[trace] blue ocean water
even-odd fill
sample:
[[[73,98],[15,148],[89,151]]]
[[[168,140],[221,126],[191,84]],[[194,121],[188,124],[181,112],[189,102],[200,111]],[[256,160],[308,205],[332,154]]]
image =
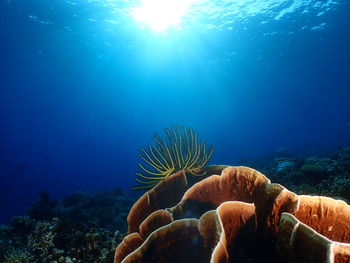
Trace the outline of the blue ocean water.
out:
[[[95,191],[120,187],[127,191],[134,185],[134,175],[137,170],[139,148],[152,143],[152,134],[172,125],[185,125],[197,131],[215,151],[210,163],[240,165],[239,161],[246,158],[257,158],[283,147],[297,151],[342,146],[350,143],[350,3],[342,0],[275,0],[261,1],[203,0],[189,2],[178,21],[167,28],[157,27],[134,16],[141,10],[142,1],[98,0],[16,0],[0,0],[0,223],[8,223],[13,215],[23,215],[40,191],[46,189],[54,199],[75,191]]]

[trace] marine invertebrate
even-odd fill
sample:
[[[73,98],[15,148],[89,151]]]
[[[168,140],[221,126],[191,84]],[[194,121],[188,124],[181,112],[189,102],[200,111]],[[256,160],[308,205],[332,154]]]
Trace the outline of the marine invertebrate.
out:
[[[151,188],[170,175],[181,170],[185,170],[195,176],[201,176],[200,170],[209,160],[213,153],[213,147],[209,147],[208,151],[207,151],[204,139],[200,140],[198,138],[198,134],[190,128],[178,126],[174,126],[169,129],[164,129],[165,135],[160,136],[156,133],[153,137],[154,145],[149,145],[148,152],[145,148],[141,148],[141,152],[139,156],[143,162],[139,162],[138,164],[143,171],[143,173],[136,173],[137,177],[135,179],[140,185],[133,188],[134,189],[144,189]]]
[[[37,224],[35,229],[33,233],[28,237],[28,244],[29,248],[33,251],[38,251],[43,257],[49,254],[49,250],[54,247],[53,242],[55,235],[53,231],[55,226],[55,224],[51,224],[47,222],[43,221]]]
[[[6,255],[5,256],[5,262],[3,263],[22,263],[24,262],[29,263],[34,262],[34,256],[26,249],[15,249],[17,250],[12,250]]]
[[[141,246],[136,249],[123,260],[123,263],[142,262],[170,262],[168,263],[177,262],[204,262],[208,257],[208,251],[204,246],[203,238],[201,236],[198,227],[198,220],[193,218],[189,219],[177,220],[167,225],[166,227],[160,228],[152,233]],[[177,236],[177,238],[168,238],[171,236]],[[167,253],[162,253],[163,251],[167,251]],[[192,252],[196,250],[196,254]],[[191,257],[187,256],[191,254]]]
[[[0,225],[0,263],[35,263],[39,262],[46,263],[64,262],[87,263],[96,262],[100,263],[113,262],[114,252],[117,246],[122,240],[127,229],[126,216],[135,200],[122,193],[121,190],[116,188],[115,190],[98,192],[92,194],[74,193],[67,196],[61,201],[57,201],[57,205],[51,211],[55,211],[54,218],[42,221],[36,220],[26,216],[13,218],[12,223],[8,226]],[[40,200],[34,206],[39,209],[43,210],[47,208],[46,203]],[[39,216],[43,213],[35,213]]]
[[[130,235],[125,238],[116,251],[115,263],[140,262],[260,262],[263,257],[265,262],[277,263],[284,262],[327,262],[344,263],[350,261],[350,206],[344,202],[327,197],[317,196],[298,195],[290,191],[281,185],[273,183],[261,173],[246,167],[228,167],[222,170],[221,175],[213,175],[195,184],[185,192],[176,205],[163,210],[165,203],[155,207],[151,204],[156,204],[149,193],[153,191],[164,196],[167,189],[167,181],[171,179],[184,178],[178,175],[171,176],[144,195],[140,200],[148,196],[148,202],[141,202],[131,210],[128,219],[131,219],[130,215],[139,215],[138,219],[127,221],[133,225],[129,230]],[[142,217],[143,211],[161,209]]]
[[[163,180],[153,188],[142,195],[134,204],[131,209],[127,218],[128,224],[128,232],[129,234],[133,232],[138,231],[139,227],[143,220],[153,212],[159,209],[164,209],[176,205],[186,191],[195,183],[210,175],[219,174],[228,166],[224,165],[209,165],[202,168],[200,172],[205,173],[205,176],[191,176],[190,172],[180,171],[175,173]]]

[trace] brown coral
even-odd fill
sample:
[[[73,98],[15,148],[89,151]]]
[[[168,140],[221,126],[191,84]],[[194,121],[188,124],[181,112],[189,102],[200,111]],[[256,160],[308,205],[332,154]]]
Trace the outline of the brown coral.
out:
[[[216,209],[221,204],[226,201],[241,201],[251,203],[258,198],[264,190],[266,185],[271,181],[260,173],[253,169],[246,167],[228,167],[222,171],[221,176],[217,175],[213,175],[196,184],[187,191],[183,196],[180,203],[172,209],[175,218],[188,217],[200,217],[205,212],[212,209]]]
[[[123,263],[136,262],[202,262],[209,257],[208,256],[203,245],[204,242],[198,230],[198,220],[194,219],[185,219],[181,220],[178,220],[171,223],[165,227],[160,228],[156,231],[153,232],[141,246],[130,254],[122,261]],[[176,236],[176,238],[172,237]]]
[[[115,253],[114,262],[120,262],[128,255],[139,247],[144,241],[144,240],[140,235],[139,233],[135,232],[125,237],[122,242],[117,248]]]
[[[158,229],[159,228],[172,222],[173,221],[173,217],[171,213],[165,210],[157,210],[148,216],[142,223],[139,228],[139,231],[142,237],[147,238],[153,231]]]
[[[350,262],[350,207],[345,202],[324,197],[299,196],[280,185],[271,183],[264,175],[252,169],[245,167],[228,167],[222,171],[221,176],[213,175],[195,184],[190,189],[185,172],[175,174],[166,179],[163,186],[161,184],[144,195],[133,208],[129,214],[129,218],[138,218],[130,221],[129,232],[138,232],[147,239],[124,259],[123,262],[232,262],[260,262],[262,257],[269,262],[332,262],[341,263]],[[122,257],[118,257],[118,246],[115,263],[121,262]],[[174,189],[179,189],[181,194],[174,193]]]
[[[341,263],[350,262],[350,243],[341,243],[333,241],[322,235],[309,226],[301,222],[294,216],[288,213],[283,213],[280,223],[277,242],[277,246],[282,252],[286,260],[290,262],[328,262]]]
[[[185,171],[180,171],[170,176],[162,181],[152,189],[142,195],[139,200],[135,203],[131,209],[127,219],[128,223],[128,233],[139,232],[139,226],[146,217],[156,210],[163,209],[176,205],[179,201],[188,188],[192,186],[195,183],[208,176],[219,173],[228,166],[224,165],[214,165],[212,166],[207,166],[202,168],[200,172],[205,174],[207,176],[199,177],[193,177],[189,172]]]

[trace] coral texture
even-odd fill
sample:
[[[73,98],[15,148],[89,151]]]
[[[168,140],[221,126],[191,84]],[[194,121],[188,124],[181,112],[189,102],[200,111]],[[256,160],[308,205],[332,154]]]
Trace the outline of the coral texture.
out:
[[[40,193],[40,199],[28,210],[28,216],[20,217],[14,217],[11,224],[7,226],[0,226],[0,263],[57,263],[61,262],[66,263],[108,263],[113,262],[115,249],[123,238],[127,228],[126,221],[127,214],[134,200],[122,193],[117,187],[114,191],[108,191],[98,192],[93,195],[81,193],[74,193],[67,196],[61,201],[50,200],[48,193],[44,192]]]
[[[142,197],[140,203],[132,208],[128,218],[130,235],[126,237],[116,250],[115,263],[124,262],[262,262],[298,262],[330,262],[341,263],[350,261],[350,206],[343,201],[326,197],[316,196],[298,195],[278,184],[271,183],[269,179],[257,171],[247,167],[227,167],[217,176],[214,172],[208,177],[190,187],[185,184],[182,189],[182,197],[172,197],[171,202],[163,202],[161,206],[152,204],[149,192]],[[174,192],[172,183],[166,183],[179,177],[185,181],[185,173],[178,173],[170,177],[150,191],[157,196],[172,196]],[[130,243],[130,238],[138,234],[142,239],[129,250],[129,254],[119,252]],[[148,211],[144,216],[140,217],[142,213],[137,211]],[[137,214],[137,220],[131,220]]]
[[[166,179],[162,181],[155,187],[142,195],[138,200],[132,207],[130,211],[127,219],[128,223],[128,233],[138,231],[139,226],[145,218],[155,211],[159,209],[164,209],[176,205],[188,188],[205,177],[194,177],[186,171],[179,171]],[[228,166],[224,165],[218,165],[216,166],[206,166],[201,169],[201,173],[205,173],[207,177],[207,175],[211,175],[217,173],[221,173],[222,170]]]

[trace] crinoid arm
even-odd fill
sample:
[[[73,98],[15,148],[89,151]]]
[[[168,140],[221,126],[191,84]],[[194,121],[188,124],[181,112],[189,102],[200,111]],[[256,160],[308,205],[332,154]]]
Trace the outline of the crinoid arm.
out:
[[[169,129],[164,129],[165,135],[161,136],[155,133],[153,137],[154,145],[148,146],[148,151],[144,148],[140,148],[141,152],[139,155],[141,161],[139,165],[143,173],[137,173],[135,180],[140,184],[132,188],[136,190],[143,189],[149,189],[155,186],[162,180],[174,173],[181,170],[186,170],[194,176],[202,176],[206,173],[200,173],[201,168],[206,164],[213,154],[214,148],[212,147],[207,148],[203,139],[199,141],[197,133],[190,128],[179,126],[174,126]]]

